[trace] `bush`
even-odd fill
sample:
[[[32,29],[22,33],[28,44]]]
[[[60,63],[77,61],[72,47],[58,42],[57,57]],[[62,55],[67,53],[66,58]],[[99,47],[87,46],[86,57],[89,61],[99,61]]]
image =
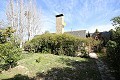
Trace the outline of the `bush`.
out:
[[[120,76],[120,47],[119,43],[116,42],[118,41],[113,41],[109,40],[107,44],[107,57],[110,63],[110,64],[115,71],[116,78]]]
[[[86,47],[82,47],[81,50],[81,57],[88,57],[88,53],[85,48]]]
[[[21,51],[20,49],[14,46],[13,45],[12,43],[8,42],[7,43],[1,44],[0,45],[0,59],[10,66],[11,67],[17,64],[15,63],[20,59],[20,55]]]
[[[80,38],[67,34],[52,34],[48,33],[34,37],[31,41],[26,42],[24,46],[24,50],[31,52],[38,52],[47,53],[45,52],[59,55],[63,55],[74,56],[77,50],[78,52],[79,50],[78,48],[82,46],[81,42],[82,43],[85,43],[85,45],[89,45],[87,44],[91,42],[89,41],[94,39],[91,39],[87,38],[89,39],[84,39]],[[94,40],[93,44],[95,42]]]
[[[116,49],[117,45],[115,41],[113,41],[109,40],[107,43],[107,55],[108,59],[112,61],[113,63],[115,60],[117,55],[115,55],[116,53]]]

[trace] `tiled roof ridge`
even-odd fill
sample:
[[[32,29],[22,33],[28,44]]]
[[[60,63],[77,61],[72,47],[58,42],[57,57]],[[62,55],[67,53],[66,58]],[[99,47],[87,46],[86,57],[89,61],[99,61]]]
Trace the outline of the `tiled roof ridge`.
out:
[[[65,31],[68,32],[74,32],[83,31],[87,31],[85,30],[76,30],[74,31]]]

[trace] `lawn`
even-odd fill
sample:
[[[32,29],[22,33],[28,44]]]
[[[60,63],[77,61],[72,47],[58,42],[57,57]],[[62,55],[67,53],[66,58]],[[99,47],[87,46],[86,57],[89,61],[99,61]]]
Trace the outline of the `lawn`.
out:
[[[99,72],[94,59],[86,58],[75,57],[65,56],[61,56],[50,54],[46,54],[37,53],[33,54],[23,54],[22,57],[24,58],[19,61],[18,62],[18,66],[15,67],[7,71],[3,71],[0,75],[0,79],[5,80],[41,80],[39,79],[44,80],[101,80]]]

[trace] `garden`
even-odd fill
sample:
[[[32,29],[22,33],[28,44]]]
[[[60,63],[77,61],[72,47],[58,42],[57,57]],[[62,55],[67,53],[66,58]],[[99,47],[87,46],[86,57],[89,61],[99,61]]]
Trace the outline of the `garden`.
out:
[[[10,27],[7,28],[0,31],[1,36],[0,39],[1,43],[0,44],[0,78],[3,80],[37,80],[41,79],[50,80],[67,80],[65,79],[80,80],[90,79],[97,80],[101,80],[101,78],[94,59],[92,59],[88,58],[88,53],[86,49],[85,51],[85,46],[92,45],[90,46],[98,45],[98,42],[91,38],[80,38],[67,34],[58,34],[60,35],[55,34],[47,33],[37,36],[35,36],[32,40],[25,42],[25,43],[22,50],[20,47],[20,42],[18,42],[14,39],[16,39],[13,34],[14,34],[15,30],[14,30]],[[77,54],[79,53],[83,54],[82,55],[78,57]],[[90,43],[92,42],[91,41],[95,43],[91,44]]]
[[[105,63],[107,64],[112,74],[113,75],[114,75],[116,79],[119,79],[119,75],[120,71],[119,72],[120,67],[119,62],[119,53],[120,47],[119,49],[120,30],[119,25],[120,19],[119,17],[115,17],[112,21],[113,21],[115,28],[116,26],[115,30],[110,30],[110,40],[108,40],[106,44],[103,46],[104,41],[100,40],[96,40],[90,37],[88,38],[80,38],[67,34],[63,34],[43,33],[45,34],[35,36],[34,38],[30,40],[25,42],[22,48],[20,48],[20,42],[16,38],[14,35],[15,31],[13,28],[9,27],[0,30],[0,79],[5,80],[41,80],[39,79],[46,80],[95,80],[101,80],[101,75],[99,71],[98,67],[96,63],[96,60],[89,57],[89,53],[91,48],[95,46],[99,47],[97,54],[99,58],[100,59]],[[99,53],[102,51],[102,47],[106,48],[106,52]]]

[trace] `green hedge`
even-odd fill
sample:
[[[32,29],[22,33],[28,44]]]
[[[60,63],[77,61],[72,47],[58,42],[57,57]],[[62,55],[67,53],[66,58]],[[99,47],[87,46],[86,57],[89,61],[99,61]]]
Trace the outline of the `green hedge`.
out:
[[[76,52],[77,50],[78,52],[78,47],[81,47],[82,45],[82,43],[88,44],[91,40],[90,38],[89,40],[87,39],[80,38],[67,34],[52,34],[48,33],[34,37],[31,41],[27,41],[24,46],[24,50],[31,52],[38,52],[47,53],[45,52],[59,55],[63,55],[74,56]]]

